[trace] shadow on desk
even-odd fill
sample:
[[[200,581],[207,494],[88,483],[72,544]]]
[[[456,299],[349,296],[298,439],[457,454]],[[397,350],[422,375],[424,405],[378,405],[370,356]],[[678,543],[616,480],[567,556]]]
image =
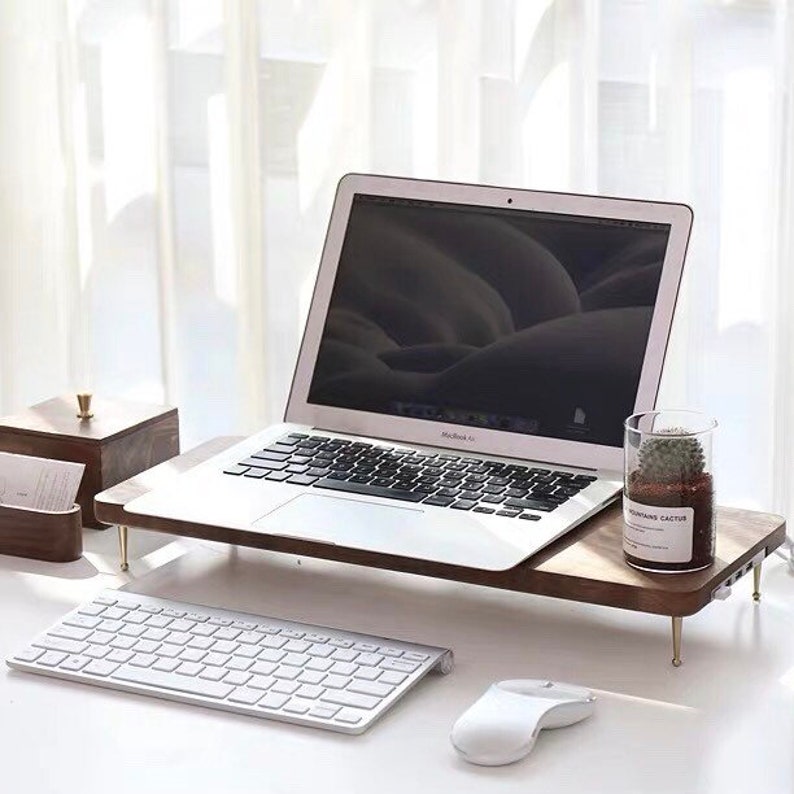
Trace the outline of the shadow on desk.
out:
[[[83,556],[74,562],[62,563],[55,563],[27,558],[8,555],[0,555],[0,572],[24,573],[63,579],[90,579],[97,575],[97,568]]]

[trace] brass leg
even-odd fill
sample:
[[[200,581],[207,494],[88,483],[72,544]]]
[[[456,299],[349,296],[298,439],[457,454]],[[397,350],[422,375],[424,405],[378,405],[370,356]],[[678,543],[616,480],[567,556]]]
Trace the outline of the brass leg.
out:
[[[672,664],[674,667],[678,667],[682,664],[681,657],[681,638],[683,617],[672,617],[673,649],[673,655]]]
[[[761,595],[760,590],[762,563],[758,563],[753,569],[753,601],[756,603],[760,602]]]
[[[118,525],[118,532],[120,556],[120,567],[121,571],[128,571],[129,567],[128,562],[128,527],[124,525]]]

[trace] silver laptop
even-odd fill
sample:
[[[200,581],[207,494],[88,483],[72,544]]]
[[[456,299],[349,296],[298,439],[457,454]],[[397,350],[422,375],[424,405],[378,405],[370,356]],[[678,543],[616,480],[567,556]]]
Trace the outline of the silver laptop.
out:
[[[510,569],[602,508],[620,493],[622,478],[622,421],[628,414],[654,406],[692,221],[692,211],[685,205],[349,174],[339,184],[283,424],[270,427],[127,506],[133,512],[488,570]]]

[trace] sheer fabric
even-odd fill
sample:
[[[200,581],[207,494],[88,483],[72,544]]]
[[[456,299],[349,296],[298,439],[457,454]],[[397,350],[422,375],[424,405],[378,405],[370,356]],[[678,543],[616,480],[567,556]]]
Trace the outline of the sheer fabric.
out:
[[[363,171],[688,202],[695,209],[695,226],[659,401],[660,406],[700,408],[720,420],[716,457],[720,502],[783,511],[789,509],[792,460],[791,246],[792,190],[790,94],[794,35],[785,3],[646,0],[119,0],[14,0],[0,4],[0,141],[3,219],[0,234],[0,410],[4,413],[71,389],[179,405],[186,445],[221,433],[247,433],[282,416],[336,182],[345,171]]]

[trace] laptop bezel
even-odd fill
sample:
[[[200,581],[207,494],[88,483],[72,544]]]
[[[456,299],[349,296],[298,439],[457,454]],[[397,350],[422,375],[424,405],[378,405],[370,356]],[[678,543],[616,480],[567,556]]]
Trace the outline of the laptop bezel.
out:
[[[349,173],[339,181],[285,413],[286,421],[336,432],[461,451],[594,469],[619,470],[622,466],[622,446],[610,446],[355,410],[309,403],[308,396],[354,196],[360,194],[558,213],[568,215],[670,224],[671,229],[636,398],[632,413],[652,409],[655,404],[693,218],[692,208],[684,204],[510,188]]]

